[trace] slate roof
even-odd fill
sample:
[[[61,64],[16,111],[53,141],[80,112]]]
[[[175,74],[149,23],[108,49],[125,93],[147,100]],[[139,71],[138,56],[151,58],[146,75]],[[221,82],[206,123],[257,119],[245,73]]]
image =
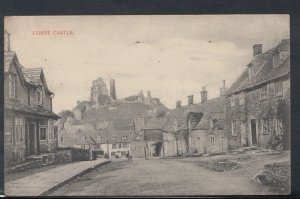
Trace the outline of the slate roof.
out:
[[[5,108],[7,109],[16,111],[26,113],[34,114],[34,115],[46,117],[56,119],[60,118],[60,117],[51,111],[43,108],[44,107],[34,107],[22,104],[16,103],[17,104],[5,103]]]
[[[221,129],[225,128],[225,99],[223,98],[215,98],[213,99],[207,100],[206,102],[179,107],[170,111],[170,117],[174,117],[176,119],[178,126],[179,130],[182,130],[187,129],[187,117],[190,112],[193,112],[198,113],[202,111],[203,115],[200,121],[194,128],[197,129],[209,129],[210,125],[210,120],[213,119],[217,119],[217,121],[216,125]]]
[[[21,79],[25,80],[25,82],[33,86],[37,86],[41,78],[44,79],[43,81],[44,81],[46,91],[53,94],[53,92],[49,89],[44,78],[45,78],[43,74],[43,69],[41,68],[26,68],[20,64],[17,57],[16,52],[12,51],[5,51],[4,54],[4,72],[8,72],[10,66],[14,61],[15,60],[16,61],[20,71],[22,71],[20,73]]]
[[[290,57],[288,56],[286,60],[278,67],[273,67],[273,55],[277,52],[283,50],[290,50],[290,39],[285,39],[280,42],[277,46],[253,58],[253,60],[247,65],[253,67],[254,74],[250,81],[249,76],[249,72],[247,67],[232,85],[226,92],[225,95],[230,95],[236,92],[256,86],[275,79],[281,77],[290,73]]]
[[[163,141],[163,137],[162,132],[161,130],[145,130],[144,133],[144,141]]]
[[[16,53],[13,51],[5,51],[4,54],[4,72],[8,72],[8,70],[10,66],[10,65],[15,57],[16,57]]]

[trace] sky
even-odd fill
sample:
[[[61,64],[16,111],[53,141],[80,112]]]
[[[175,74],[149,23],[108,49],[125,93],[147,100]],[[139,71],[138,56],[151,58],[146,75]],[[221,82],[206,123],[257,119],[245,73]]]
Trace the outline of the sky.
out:
[[[115,79],[117,98],[122,98],[136,94],[143,89],[145,96],[149,89],[153,97],[157,97],[169,108],[175,108],[176,100],[181,100],[183,105],[187,105],[187,95],[194,95],[194,103],[200,103],[200,91],[204,85],[208,93],[208,100],[219,96],[219,89],[222,85],[224,79],[228,88],[242,72],[253,57],[253,44],[263,44],[263,52],[275,46],[283,39],[289,38],[289,15],[149,15],[105,16],[14,16],[5,18],[5,28],[10,34],[11,50],[16,51],[20,63],[26,68],[43,67],[48,86],[55,94],[53,101],[53,110],[57,113],[62,110],[75,108],[77,100],[88,100],[90,96],[91,81],[101,76],[109,89],[109,82],[111,78]],[[55,31],[72,31],[72,35],[54,35]],[[50,35],[35,35],[41,31],[49,31]]]

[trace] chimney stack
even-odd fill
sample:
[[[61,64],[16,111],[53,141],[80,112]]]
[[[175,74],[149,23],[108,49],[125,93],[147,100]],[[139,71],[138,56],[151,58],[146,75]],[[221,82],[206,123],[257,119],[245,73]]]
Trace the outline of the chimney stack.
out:
[[[115,81],[116,80],[112,79],[110,81],[110,94],[113,99],[116,99],[116,94]]]
[[[147,97],[151,98],[149,97],[151,97],[151,92],[149,91],[147,91]]]
[[[176,108],[180,108],[181,106],[181,101],[176,101]]]
[[[192,105],[193,103],[193,95],[189,95],[191,96],[188,96],[188,105]]]
[[[258,55],[262,54],[262,44],[256,44],[254,45],[253,46],[253,57],[257,56]]]
[[[8,33],[5,29],[4,36],[4,51],[10,51],[10,33]]]
[[[223,96],[224,95],[227,88],[226,87],[225,80],[223,80],[223,84],[221,88],[220,89],[220,96]]]
[[[203,103],[207,101],[207,92],[205,88],[205,86],[202,87],[201,96],[201,103]]]

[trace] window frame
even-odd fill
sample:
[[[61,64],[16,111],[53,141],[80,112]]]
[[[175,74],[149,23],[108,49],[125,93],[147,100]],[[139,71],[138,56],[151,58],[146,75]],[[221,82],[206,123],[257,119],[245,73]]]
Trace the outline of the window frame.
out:
[[[239,96],[239,105],[244,105],[245,103],[245,94],[244,93],[240,93]]]
[[[237,136],[236,125],[237,127],[236,121],[232,121],[231,124],[231,135],[233,136]]]
[[[275,96],[283,96],[283,81],[276,81],[274,87],[274,92]],[[277,91],[278,85],[279,83],[280,87],[280,91],[279,92]]]
[[[269,118],[262,118],[261,129],[263,135],[269,135],[270,133],[270,123],[268,119]]]
[[[215,136],[210,136],[210,146],[214,147],[215,145]]]
[[[268,98],[268,87],[269,86],[266,85],[262,86],[260,89],[259,87],[260,95],[260,100],[267,100]]]
[[[22,143],[26,140],[24,140],[25,136],[24,137],[25,133],[25,121],[24,117],[20,116],[16,116],[15,119],[15,131],[16,139],[16,143]]]
[[[230,107],[235,107],[236,103],[235,96],[232,96],[230,99]]]
[[[17,85],[16,78],[17,80],[16,76],[18,75],[11,73],[10,72],[8,76],[9,76],[8,80],[9,78],[9,85],[8,83],[9,91],[9,98],[16,99],[17,99],[17,87],[16,83]],[[13,88],[13,92],[12,91]],[[12,86],[13,84],[13,87]]]

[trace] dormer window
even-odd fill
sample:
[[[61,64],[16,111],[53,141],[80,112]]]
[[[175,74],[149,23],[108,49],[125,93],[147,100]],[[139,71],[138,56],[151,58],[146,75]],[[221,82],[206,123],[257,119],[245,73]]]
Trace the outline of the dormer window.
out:
[[[9,97],[12,98],[16,98],[16,75],[12,74],[9,74]]]
[[[38,97],[38,103],[39,105],[43,105],[43,94],[42,89],[38,89],[38,93],[37,91]]]

